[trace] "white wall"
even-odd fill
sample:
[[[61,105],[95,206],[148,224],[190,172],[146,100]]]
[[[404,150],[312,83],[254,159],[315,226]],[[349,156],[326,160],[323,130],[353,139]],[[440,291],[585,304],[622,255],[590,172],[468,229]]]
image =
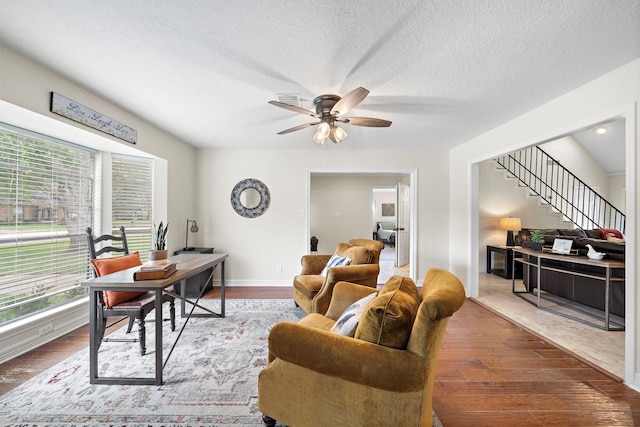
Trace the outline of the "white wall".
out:
[[[227,277],[229,285],[278,285],[291,286],[293,276],[300,273],[300,257],[310,249],[307,237],[307,176],[309,171],[324,170],[375,171],[385,173],[417,169],[417,212],[417,279],[421,281],[428,267],[435,266],[445,268],[448,264],[448,240],[447,175],[448,153],[438,150],[425,150],[401,153],[391,150],[350,150],[347,143],[325,147],[314,145],[312,141],[300,140],[300,144],[310,144],[309,148],[293,150],[202,149],[198,154],[197,159],[199,179],[202,183],[197,196],[201,204],[198,215],[198,222],[203,224],[197,238],[204,238],[203,244],[229,254],[227,265]],[[252,219],[241,218],[230,206],[230,193],[235,183],[246,178],[256,178],[267,184],[271,194],[271,205],[263,216]],[[367,236],[369,227],[365,219],[363,233]],[[328,239],[319,236],[321,245]],[[282,272],[278,272],[278,266],[283,266]],[[369,203],[368,192],[364,199]]]
[[[618,209],[622,212],[626,213],[626,184],[625,182],[627,177],[623,174],[618,174],[614,175],[609,175],[608,188],[608,193],[609,197],[608,201],[614,205]]]
[[[478,289],[478,163],[501,154],[546,141],[621,114],[625,114],[627,138],[626,151],[627,224],[626,233],[627,240],[626,251],[626,327],[625,336],[626,358],[625,381],[640,390],[640,331],[638,327],[640,299],[637,289],[637,266],[638,242],[635,236],[638,225],[637,211],[640,201],[637,195],[638,169],[640,152],[635,148],[640,138],[640,120],[637,104],[640,99],[640,58],[629,64],[584,85],[507,123],[454,148],[450,153],[450,164],[449,211],[451,215],[449,238],[451,242],[450,251],[450,270],[463,279],[469,295],[476,296]]]
[[[541,145],[540,148],[563,165],[567,169],[606,199],[609,199],[609,189],[607,172],[603,168],[575,139],[571,136],[567,136]]]

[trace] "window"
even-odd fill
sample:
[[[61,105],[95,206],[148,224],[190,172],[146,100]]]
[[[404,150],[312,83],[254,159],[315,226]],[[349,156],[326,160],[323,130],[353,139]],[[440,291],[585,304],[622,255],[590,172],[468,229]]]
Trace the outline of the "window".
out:
[[[87,277],[88,257],[85,230],[93,221],[95,168],[97,152],[49,137],[6,125],[0,124],[0,324],[85,296],[86,290],[79,286],[79,281]]]
[[[146,261],[148,257],[148,252],[151,247],[152,207],[152,196],[153,164],[152,159],[114,154],[112,158],[112,229],[115,234],[121,225],[125,227],[129,252],[139,251],[142,259]]]

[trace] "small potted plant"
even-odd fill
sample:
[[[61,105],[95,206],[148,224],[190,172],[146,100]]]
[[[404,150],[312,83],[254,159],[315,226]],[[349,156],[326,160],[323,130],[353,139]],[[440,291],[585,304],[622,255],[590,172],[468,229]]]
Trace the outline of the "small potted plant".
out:
[[[544,242],[544,235],[542,231],[540,230],[533,230],[531,233],[530,249],[537,250],[539,251],[542,250],[542,246]]]
[[[152,249],[149,253],[149,260],[163,260],[167,258],[166,241],[166,237],[168,230],[168,223],[164,228],[162,220],[156,229],[154,222],[154,226],[152,230]]]

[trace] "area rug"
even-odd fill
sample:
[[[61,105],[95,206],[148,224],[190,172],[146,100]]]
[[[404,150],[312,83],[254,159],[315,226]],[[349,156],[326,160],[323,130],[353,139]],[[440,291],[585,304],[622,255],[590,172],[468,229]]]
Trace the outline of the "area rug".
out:
[[[296,321],[305,315],[303,311],[295,306],[292,300],[226,300],[226,318],[191,318],[163,371],[164,384],[160,386],[89,385],[89,353],[87,348],[35,377],[0,398],[0,426],[56,427],[71,426],[199,427],[262,426],[261,415],[257,408],[257,381],[259,372],[267,363],[268,354],[267,343],[269,331],[275,323],[282,321]],[[147,323],[147,356],[140,356],[138,343],[107,342],[102,344],[99,353],[100,375],[154,376],[154,332],[153,321]],[[165,325],[163,344],[165,358],[184,321],[178,315],[177,328],[174,333]],[[219,301],[206,300],[203,304],[219,312]],[[125,336],[124,328],[120,328],[111,337]],[[441,425],[434,414],[435,426]]]

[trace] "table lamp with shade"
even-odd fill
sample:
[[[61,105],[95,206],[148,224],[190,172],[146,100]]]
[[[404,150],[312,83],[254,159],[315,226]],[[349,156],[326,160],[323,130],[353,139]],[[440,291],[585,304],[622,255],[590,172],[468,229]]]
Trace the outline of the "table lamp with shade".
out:
[[[499,228],[503,230],[507,230],[507,237],[506,246],[515,246],[514,237],[513,232],[521,230],[521,218],[514,218],[510,217],[508,218],[501,218],[499,224]]]

